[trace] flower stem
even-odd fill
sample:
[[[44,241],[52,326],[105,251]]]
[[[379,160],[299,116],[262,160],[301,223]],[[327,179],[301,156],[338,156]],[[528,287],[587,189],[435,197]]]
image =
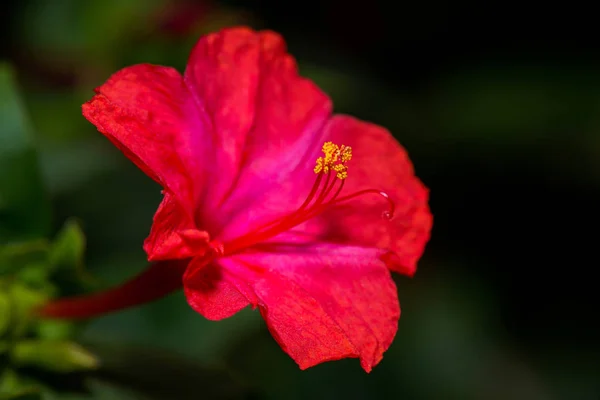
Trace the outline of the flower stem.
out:
[[[38,311],[42,317],[66,319],[81,319],[94,317],[121,310],[153,301],[163,297],[177,290],[182,288],[182,277],[188,264],[189,260],[158,262],[153,264],[138,275],[120,286],[93,294],[60,299],[46,304]]]

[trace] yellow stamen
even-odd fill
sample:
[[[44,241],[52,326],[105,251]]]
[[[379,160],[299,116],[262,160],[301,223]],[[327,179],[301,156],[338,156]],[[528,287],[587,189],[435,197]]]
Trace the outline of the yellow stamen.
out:
[[[337,164],[331,167],[336,173],[336,177],[339,179],[346,179],[348,175],[347,172],[347,166],[346,166],[342,164]]]
[[[322,148],[322,152],[324,153],[324,157],[320,157],[316,160],[316,164],[314,170],[316,174],[322,173],[327,174],[332,170],[336,172],[336,177],[342,180],[348,177],[346,163],[352,159],[352,148],[344,145],[339,146],[331,142],[325,142]]]
[[[352,159],[352,148],[348,146],[342,145],[339,150],[340,154],[340,159],[342,163],[346,163]]]

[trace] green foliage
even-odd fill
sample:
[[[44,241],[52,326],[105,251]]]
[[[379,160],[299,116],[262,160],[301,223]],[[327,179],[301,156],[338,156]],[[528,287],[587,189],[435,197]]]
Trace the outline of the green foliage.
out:
[[[14,73],[7,64],[0,64],[0,120],[2,124],[0,131],[0,244],[8,239],[23,238],[32,238],[42,236],[48,233],[50,218],[50,206],[42,183],[34,142],[30,125],[20,97],[17,92]]]
[[[8,399],[34,398],[41,395],[39,391],[47,387],[47,383],[21,371],[37,370],[63,374],[97,369],[98,361],[93,354],[73,341],[77,333],[77,324],[68,321],[40,319],[35,313],[38,308],[61,292],[60,287],[56,284],[58,276],[62,273],[72,276],[77,276],[82,267],[85,240],[79,225],[74,221],[68,221],[52,242],[43,239],[26,242],[10,243],[0,247],[0,394]],[[75,281],[71,280],[68,285],[73,286]]]
[[[11,358],[12,364],[18,367],[38,367],[49,371],[65,373],[82,370],[95,369],[98,365],[98,360],[91,353],[75,343],[67,341],[45,340],[21,340],[15,344],[11,350]]]
[[[48,240],[50,225],[50,203],[40,173],[34,137],[16,85],[14,72],[7,64],[0,64],[0,119],[3,123],[0,133],[0,399],[39,399],[46,383],[25,371],[42,370],[57,373],[68,373],[80,370],[89,370],[97,367],[96,357],[72,340],[76,332],[75,324],[70,322],[41,320],[37,315],[37,309],[45,303],[62,292],[58,279],[61,274],[74,278],[82,274],[85,237],[76,221],[68,221],[53,241]],[[82,287],[82,283],[72,278],[69,282],[70,287]]]
[[[48,254],[48,261],[51,269],[64,268],[82,267],[85,244],[85,237],[78,223],[73,220],[67,222],[57,236]]]

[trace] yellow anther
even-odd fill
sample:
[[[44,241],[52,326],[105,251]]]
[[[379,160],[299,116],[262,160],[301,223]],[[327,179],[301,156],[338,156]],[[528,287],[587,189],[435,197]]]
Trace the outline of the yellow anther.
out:
[[[336,177],[343,180],[344,179],[346,179],[348,175],[347,172],[347,166],[346,166],[342,164],[337,164],[331,167],[336,173]]]
[[[338,161],[337,160],[339,149],[339,147],[331,142],[325,142],[322,148],[322,152],[325,154],[324,161],[327,165],[328,164]]]
[[[352,158],[352,149],[351,147],[342,145],[340,148],[340,159],[342,163],[345,163],[351,160]]]
[[[315,164],[314,172],[318,174],[319,173],[323,172],[324,173],[328,173],[329,171],[329,165],[324,162],[326,161],[322,158],[324,157],[319,157],[316,161],[316,166]]]
[[[320,157],[316,160],[316,164],[314,170],[315,173],[329,173],[330,169],[336,172],[336,177],[339,179],[344,179],[348,176],[346,163],[352,159],[352,148],[344,145],[339,146],[331,142],[325,142],[322,148],[322,152],[324,153],[324,157]]]

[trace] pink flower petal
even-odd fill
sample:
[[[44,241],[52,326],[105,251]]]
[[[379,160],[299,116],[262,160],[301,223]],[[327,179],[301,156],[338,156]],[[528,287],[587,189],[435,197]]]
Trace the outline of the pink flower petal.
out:
[[[165,188],[166,192],[172,194],[172,198],[165,198],[155,217],[156,224],[146,245],[150,259],[164,259],[179,252],[183,257],[187,256],[185,249],[169,248],[177,245],[174,240],[178,228],[197,229],[194,222],[194,211],[199,199],[205,176],[203,165],[209,148],[203,141],[205,129],[197,116],[196,106],[180,74],[175,69],[144,64],[126,68],[116,73],[103,85],[96,89],[97,95],[83,106],[83,114],[91,122],[133,161],[142,170]],[[167,215],[169,221],[160,221]]]
[[[385,259],[391,269],[411,276],[416,270],[416,264],[423,252],[430,235],[432,217],[428,205],[428,190],[414,174],[413,167],[406,152],[385,128],[347,116],[337,115],[331,119],[325,129],[327,140],[353,147],[353,158],[348,164],[348,175],[341,196],[367,189],[374,189],[386,192],[395,204],[394,218],[390,221],[381,216],[388,208],[388,203],[382,196],[375,194],[368,194],[357,197],[327,211],[304,227],[305,231],[320,231],[321,240],[344,243],[390,250]]]
[[[234,311],[231,307],[231,298],[242,295],[247,299],[247,303],[237,301],[237,310],[248,304],[257,305],[274,337],[285,351],[304,369],[326,361],[350,357],[360,357],[362,367],[368,371],[382,359],[384,351],[389,347],[396,332],[400,311],[395,285],[385,264],[379,259],[381,252],[373,249],[327,245],[301,246],[266,246],[261,249],[219,259],[220,271],[210,270],[204,284],[212,290],[202,290],[198,280],[183,279],[186,295],[191,305],[205,316],[207,307],[221,317],[231,315]],[[186,277],[192,276],[193,265],[189,267]],[[231,293],[237,289],[237,295]],[[212,294],[209,300],[207,293]]]
[[[210,188],[203,202],[202,218],[212,226],[227,227],[227,232],[210,232],[223,238],[235,237],[247,230],[249,225],[237,219],[251,215],[252,223],[264,222],[278,211],[255,208],[249,214],[248,209],[265,192],[279,191],[281,185],[286,183],[290,174],[298,167],[306,168],[307,149],[321,146],[322,127],[330,113],[331,105],[329,99],[310,81],[299,76],[294,59],[287,53],[283,39],[278,34],[268,31],[256,32],[246,28],[231,28],[202,38],[192,52],[185,74],[185,80],[209,123],[215,143]],[[293,200],[301,202],[302,187],[295,186]],[[294,209],[287,197],[284,211]],[[311,165],[315,160],[309,159]]]

